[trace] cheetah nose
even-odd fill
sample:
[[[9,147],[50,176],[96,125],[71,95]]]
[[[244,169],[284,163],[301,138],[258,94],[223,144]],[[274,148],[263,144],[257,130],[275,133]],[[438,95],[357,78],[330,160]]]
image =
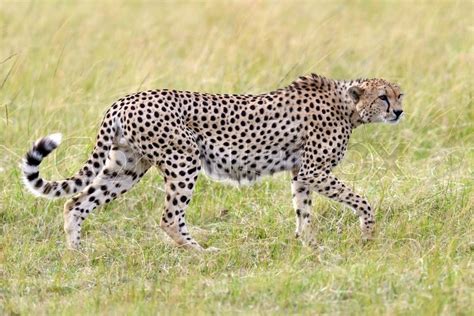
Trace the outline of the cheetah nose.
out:
[[[404,110],[395,110],[393,111],[396,116],[397,119],[402,115],[403,111]]]

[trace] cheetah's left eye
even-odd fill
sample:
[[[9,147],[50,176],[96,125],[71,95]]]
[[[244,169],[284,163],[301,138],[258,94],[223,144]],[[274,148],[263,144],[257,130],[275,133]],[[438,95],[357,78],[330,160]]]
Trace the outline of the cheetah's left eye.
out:
[[[388,99],[386,95],[382,95],[378,97],[380,98],[378,99],[382,99],[380,100],[384,101],[388,103]]]

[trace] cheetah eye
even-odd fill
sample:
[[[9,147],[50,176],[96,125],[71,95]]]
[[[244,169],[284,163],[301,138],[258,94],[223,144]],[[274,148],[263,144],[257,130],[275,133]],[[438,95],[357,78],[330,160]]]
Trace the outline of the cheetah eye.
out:
[[[384,101],[388,103],[389,102],[387,96],[386,95],[383,95],[379,96],[379,100],[380,98],[383,102]]]

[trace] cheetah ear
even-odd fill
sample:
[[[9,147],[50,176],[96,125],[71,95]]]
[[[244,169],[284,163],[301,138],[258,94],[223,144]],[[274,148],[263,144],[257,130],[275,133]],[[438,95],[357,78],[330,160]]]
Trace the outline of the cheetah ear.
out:
[[[358,103],[358,100],[359,102],[361,96],[364,92],[365,91],[361,88],[357,86],[351,86],[347,91],[349,95],[352,99],[355,102],[353,103]]]

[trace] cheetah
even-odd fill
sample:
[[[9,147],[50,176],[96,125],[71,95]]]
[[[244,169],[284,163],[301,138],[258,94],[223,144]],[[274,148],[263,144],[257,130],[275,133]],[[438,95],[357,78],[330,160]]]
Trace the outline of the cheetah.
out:
[[[35,195],[50,198],[73,196],[64,204],[64,225],[68,247],[76,250],[80,244],[82,223],[95,208],[111,201],[132,188],[153,165],[163,174],[165,193],[165,206],[159,226],[181,247],[200,251],[205,250],[190,234],[184,217],[201,169],[212,178],[231,180],[239,184],[251,182],[263,176],[285,171],[292,172],[291,186],[293,206],[296,214],[296,238],[308,238],[311,219],[311,191],[351,207],[359,217],[363,240],[372,239],[375,224],[374,211],[364,197],[355,193],[332,173],[333,168],[343,159],[351,133],[357,126],[375,122],[398,123],[402,116],[402,94],[399,85],[380,79],[335,80],[314,74],[300,77],[287,86],[271,92],[258,95],[212,94],[162,89],[130,94],[116,101],[106,112],[101,124],[93,151],[84,166],[72,177],[57,181],[44,180],[39,173],[39,165],[60,143],[62,134],[52,134],[35,142],[22,161],[23,184]]]

